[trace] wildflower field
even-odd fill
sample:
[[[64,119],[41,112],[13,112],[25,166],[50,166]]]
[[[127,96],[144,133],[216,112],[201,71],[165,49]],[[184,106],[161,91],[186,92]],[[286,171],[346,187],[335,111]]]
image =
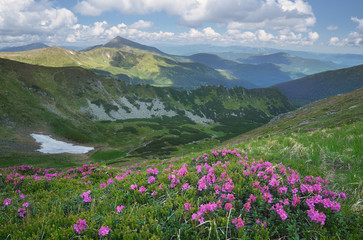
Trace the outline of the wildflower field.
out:
[[[0,225],[0,239],[6,239],[359,239],[361,235],[361,215],[344,210],[343,206],[350,196],[342,192],[333,192],[329,182],[318,176],[302,176],[295,170],[280,163],[275,164],[263,159],[255,159],[243,151],[223,149],[202,154],[183,160],[174,159],[162,161],[158,160],[146,161],[135,166],[124,168],[99,166],[90,164],[79,167],[59,170],[19,166],[0,169],[1,206]]]

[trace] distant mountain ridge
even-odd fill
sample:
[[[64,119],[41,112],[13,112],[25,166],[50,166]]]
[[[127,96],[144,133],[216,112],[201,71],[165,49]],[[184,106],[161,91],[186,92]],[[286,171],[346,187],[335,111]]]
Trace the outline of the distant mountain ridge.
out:
[[[181,62],[162,54],[154,48],[146,46],[118,37],[117,37],[104,45],[93,47],[87,50],[79,51],[70,50],[58,47],[53,47],[33,50],[25,52],[0,53],[0,57],[25,62],[31,64],[37,64],[51,67],[80,66],[84,68],[89,69],[101,76],[106,77],[116,78],[132,84],[148,84],[160,87],[170,87],[186,89],[193,89],[200,86],[214,85],[215,86],[222,85],[227,87],[242,86],[250,88],[254,87],[254,85],[244,80],[233,77],[224,72],[220,72],[214,69],[199,63],[185,62]]]
[[[282,71],[276,66],[272,64],[265,64],[267,63],[259,64],[245,64],[238,62],[225,59],[213,54],[204,53],[200,53],[187,57],[191,60],[205,65],[216,69],[220,69],[224,70],[233,76],[240,79],[244,79],[258,87],[268,87],[279,83],[288,81],[292,79],[288,73]]]
[[[275,85],[293,102],[299,106],[318,100],[328,97],[349,92],[363,87],[363,64],[358,66],[336,70],[328,71],[311,75],[295,80]]]
[[[45,48],[49,47],[49,46],[43,43],[39,42],[38,43],[34,43],[22,46],[12,47],[8,47],[0,49],[0,52],[19,52],[32,50],[37,49]]]

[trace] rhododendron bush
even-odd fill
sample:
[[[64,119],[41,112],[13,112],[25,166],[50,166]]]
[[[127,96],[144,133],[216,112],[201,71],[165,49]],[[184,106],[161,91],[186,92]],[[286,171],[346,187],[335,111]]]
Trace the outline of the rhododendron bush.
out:
[[[95,239],[100,238],[123,239],[171,239],[175,238],[188,239],[204,238],[217,239],[225,238],[260,239],[295,238],[350,239],[359,238],[360,226],[356,215],[348,215],[340,210],[347,196],[343,192],[337,193],[329,190],[329,182],[318,176],[302,176],[296,171],[286,166],[248,157],[247,153],[226,149],[203,154],[190,160],[149,161],[126,169],[106,167],[91,164],[62,171],[54,169],[37,169],[30,166],[9,167],[1,170],[0,182],[1,190],[1,224],[0,235],[1,239],[44,238],[76,238]]]

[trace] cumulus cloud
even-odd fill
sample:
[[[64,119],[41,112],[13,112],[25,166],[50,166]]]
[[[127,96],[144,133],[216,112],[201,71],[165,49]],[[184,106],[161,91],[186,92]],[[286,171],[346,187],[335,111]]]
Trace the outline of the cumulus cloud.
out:
[[[175,15],[180,17],[180,22],[185,25],[191,27],[200,27],[205,23],[229,24],[229,28],[258,29],[270,29],[279,30],[284,29],[305,32],[315,24],[316,20],[311,7],[308,3],[303,0],[226,0],[222,1],[216,0],[176,0],[172,1],[168,0],[105,0],[101,1],[95,0],[85,0],[80,2],[76,5],[75,10],[84,15],[95,16],[107,11],[112,11],[116,10],[124,14],[144,14],[163,11],[170,15]]]
[[[351,17],[351,20],[354,22],[358,23],[358,24],[356,28],[357,31],[352,32],[348,34],[345,38],[340,39],[337,37],[332,37],[329,42],[329,45],[332,46],[337,46],[344,47],[348,46],[353,47],[359,47],[363,46],[363,19],[360,19],[356,17]]]
[[[327,27],[327,30],[331,31],[335,31],[339,29],[338,26],[334,25],[331,25]]]
[[[131,28],[140,29],[147,29],[153,26],[153,23],[150,21],[138,20],[140,21],[138,21],[134,23],[130,26]]]
[[[45,0],[38,2],[31,0],[9,0],[5,1],[0,1],[0,35],[5,36],[23,36],[30,35],[28,36],[48,34],[50,32],[61,34],[69,29],[77,22],[77,18],[70,10],[63,8],[54,8],[50,2]]]

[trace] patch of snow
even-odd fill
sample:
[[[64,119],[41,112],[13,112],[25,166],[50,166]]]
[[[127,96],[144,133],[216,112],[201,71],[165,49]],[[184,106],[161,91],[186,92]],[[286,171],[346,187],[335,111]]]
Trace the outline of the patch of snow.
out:
[[[89,152],[90,151],[95,149],[92,147],[79,146],[64,142],[60,141],[54,139],[49,136],[41,134],[30,134],[35,140],[36,142],[41,144],[40,149],[36,150],[43,153],[53,154],[64,153],[81,154]]]
[[[211,119],[209,119],[203,114],[202,114],[203,116],[201,117],[197,115],[194,115],[193,113],[186,110],[184,111],[186,116],[193,121],[197,123],[206,124],[215,122]]]

